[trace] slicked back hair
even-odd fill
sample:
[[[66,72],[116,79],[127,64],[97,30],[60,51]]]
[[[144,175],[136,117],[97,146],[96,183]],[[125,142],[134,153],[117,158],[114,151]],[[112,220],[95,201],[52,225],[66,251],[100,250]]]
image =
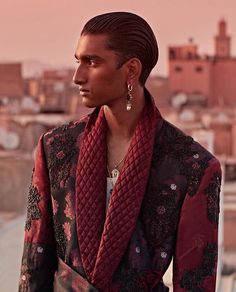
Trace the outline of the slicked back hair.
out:
[[[108,40],[106,45],[107,49],[114,50],[118,57],[118,68],[122,66],[125,62],[134,57],[138,58],[142,65],[142,71],[139,80],[140,84],[144,86],[149,74],[156,64],[158,59],[158,45],[154,34],[150,26],[144,19],[137,15],[129,12],[110,12],[112,13],[107,13],[96,16],[89,20],[85,25],[80,36],[89,34],[94,35],[104,34],[108,36]]]

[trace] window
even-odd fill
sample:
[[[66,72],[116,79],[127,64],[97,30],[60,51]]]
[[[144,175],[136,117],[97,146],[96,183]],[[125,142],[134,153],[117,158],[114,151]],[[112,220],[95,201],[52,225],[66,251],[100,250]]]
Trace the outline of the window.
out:
[[[176,53],[174,49],[169,49],[169,59],[175,59],[176,57]]]
[[[178,72],[182,72],[182,67],[177,65],[176,67],[175,65],[175,71]]]
[[[195,69],[196,72],[201,73],[203,71],[203,67],[201,66],[196,66]]]
[[[190,52],[188,52],[187,55],[187,59],[192,59],[193,58],[193,54]]]

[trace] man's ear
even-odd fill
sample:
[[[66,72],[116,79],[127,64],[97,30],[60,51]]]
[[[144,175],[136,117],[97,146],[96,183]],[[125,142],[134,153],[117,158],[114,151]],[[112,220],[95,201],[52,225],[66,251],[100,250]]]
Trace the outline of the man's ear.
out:
[[[133,79],[138,81],[142,71],[142,65],[139,59],[137,58],[130,58],[126,63],[127,78],[130,80]]]

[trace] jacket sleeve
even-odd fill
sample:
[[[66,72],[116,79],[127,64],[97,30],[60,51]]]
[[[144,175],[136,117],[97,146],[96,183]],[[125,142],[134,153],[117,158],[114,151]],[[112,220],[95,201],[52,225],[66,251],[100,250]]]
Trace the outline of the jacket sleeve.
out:
[[[190,291],[204,291],[215,292],[218,244],[218,229],[219,207],[219,200],[221,177],[221,171],[219,162],[214,158],[210,160],[209,165],[205,171],[194,194],[188,192],[185,197],[181,211],[176,242],[176,248],[174,257],[173,274],[173,284],[175,292]]]
[[[24,246],[19,287],[19,292],[48,291],[48,292],[53,291],[53,278],[57,263],[53,226],[53,217],[50,190],[50,186],[43,146],[43,137],[41,137],[36,149],[34,167],[31,184],[29,190],[27,210],[27,215],[25,227]]]

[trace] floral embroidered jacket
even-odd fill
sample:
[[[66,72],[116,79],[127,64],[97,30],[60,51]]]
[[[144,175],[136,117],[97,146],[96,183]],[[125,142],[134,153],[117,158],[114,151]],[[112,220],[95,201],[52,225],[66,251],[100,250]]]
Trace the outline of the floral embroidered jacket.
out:
[[[76,204],[81,203],[76,201],[76,173],[77,165],[80,154],[80,147],[84,132],[89,118],[62,126],[42,136],[37,146],[35,164],[29,193],[25,231],[24,253],[23,253],[19,291],[23,292],[36,291],[119,291],[123,292],[137,291],[169,291],[163,283],[162,278],[173,257],[173,281],[174,291],[215,291],[215,286],[217,255],[217,235],[219,208],[219,197],[221,177],[221,172],[218,160],[190,137],[162,118],[159,113],[158,122],[156,127],[150,167],[145,192],[135,224],[118,264],[111,276],[110,284],[105,288],[95,287],[84,267],[83,258],[81,254],[82,245],[79,239],[81,232],[77,227]],[[86,246],[82,251],[86,254]],[[112,264],[108,267],[112,269]]]

